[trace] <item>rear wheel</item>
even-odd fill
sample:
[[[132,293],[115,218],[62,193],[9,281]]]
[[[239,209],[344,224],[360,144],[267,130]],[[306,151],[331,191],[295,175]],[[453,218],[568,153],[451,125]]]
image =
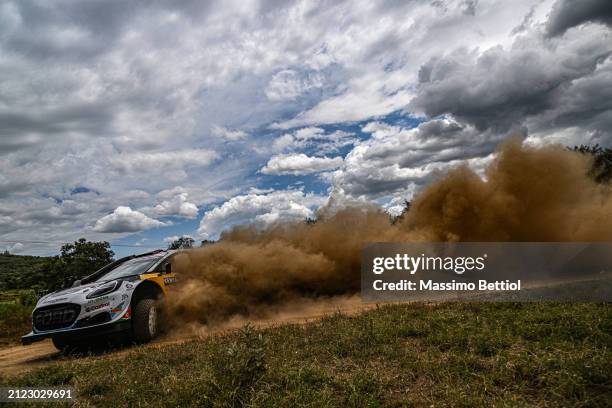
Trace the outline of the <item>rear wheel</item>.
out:
[[[136,305],[133,310],[132,319],[132,327],[134,339],[137,342],[142,343],[147,342],[156,337],[159,331],[159,311],[157,307],[157,302],[153,299],[141,299]]]

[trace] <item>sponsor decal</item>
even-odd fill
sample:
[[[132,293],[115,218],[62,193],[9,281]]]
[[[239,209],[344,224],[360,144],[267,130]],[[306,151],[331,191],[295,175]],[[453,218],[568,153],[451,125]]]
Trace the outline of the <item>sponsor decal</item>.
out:
[[[102,304],[86,307],[84,311],[89,312],[97,310],[110,306],[110,303],[108,302]]]
[[[129,298],[130,297],[126,294],[122,294],[122,300],[125,300]]]
[[[121,303],[115,307],[111,309],[111,313],[115,314],[119,313],[123,310],[124,306],[124,302]]]
[[[95,304],[95,303],[107,301],[114,300],[114,298],[107,295],[108,296],[105,296],[97,297],[86,302],[88,303],[85,304],[90,305]]]
[[[166,285],[170,285],[176,283],[177,281],[175,277],[166,277],[165,279],[164,277],[164,282]]]
[[[135,286],[134,285],[130,283],[126,283],[125,285],[126,289],[131,289]]]
[[[121,319],[122,320],[127,320],[131,318],[131,307],[128,307],[128,308],[125,314]]]

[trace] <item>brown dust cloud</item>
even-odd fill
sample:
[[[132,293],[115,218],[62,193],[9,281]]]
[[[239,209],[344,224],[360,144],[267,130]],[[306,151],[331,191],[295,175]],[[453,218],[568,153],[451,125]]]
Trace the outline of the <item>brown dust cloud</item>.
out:
[[[375,206],[352,207],[332,212],[325,207],[318,211],[316,223],[295,222],[277,224],[267,229],[245,226],[235,228],[223,234],[218,243],[187,251],[176,256],[174,267],[180,277],[180,283],[167,299],[167,307],[185,323],[203,324],[209,327],[225,324],[233,319],[256,319],[288,313],[297,308],[312,308],[330,302],[349,302],[356,299],[360,286],[360,264],[362,245],[369,242],[510,241],[612,241],[612,186],[595,183],[587,174],[591,164],[587,156],[555,146],[537,148],[525,146],[518,140],[511,140],[500,147],[495,158],[486,169],[484,179],[466,166],[460,166],[439,177],[414,197],[410,211],[397,222],[391,223],[388,215]]]

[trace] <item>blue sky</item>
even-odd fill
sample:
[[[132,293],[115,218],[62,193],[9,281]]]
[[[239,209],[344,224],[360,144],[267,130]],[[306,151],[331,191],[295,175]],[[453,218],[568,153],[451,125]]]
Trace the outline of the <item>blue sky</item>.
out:
[[[279,191],[294,190],[320,197],[327,197],[330,192],[330,183],[321,177],[321,173],[301,174],[265,174],[260,171],[268,162],[264,159],[256,164],[241,182],[249,184],[261,195],[268,194],[272,191]],[[199,220],[208,212],[222,205],[226,201],[222,199],[210,203],[199,208],[197,216],[192,219],[170,216],[160,219],[170,222],[169,226],[144,231],[116,240],[115,244],[132,245],[137,244],[149,248],[156,248],[163,247],[170,239],[187,235],[197,240],[204,239],[218,239],[216,234],[204,237],[198,234]],[[344,132],[357,142],[367,141],[370,137],[370,133],[366,133],[361,130],[370,121],[359,121],[359,122],[318,126],[322,135],[328,135],[337,132]],[[406,128],[414,128],[420,123],[420,119],[408,116],[400,112],[395,112],[376,119],[380,122]],[[263,140],[278,140],[286,131],[271,131],[264,128],[252,133],[253,137],[259,137]],[[324,143],[324,139],[299,149],[299,152],[311,157],[318,157],[318,151]],[[344,158],[352,151],[354,144],[348,144],[335,149],[333,156]],[[136,250],[132,247],[114,246],[114,251],[121,255],[130,254]],[[219,232],[232,226],[244,222],[227,222]],[[318,204],[310,208],[316,211]],[[407,194],[404,198],[411,198]]]
[[[39,2],[27,0],[2,2],[0,12],[0,247],[15,253],[47,255],[56,253],[62,243],[81,238],[110,241],[119,256],[165,246],[170,239],[186,234],[197,240],[214,239],[237,223],[261,226],[313,217],[320,207],[375,203],[392,214],[434,177],[463,163],[482,173],[502,140],[518,136],[530,144],[612,144],[612,42],[608,1],[590,0],[577,9],[570,0],[516,1],[475,0],[415,1],[267,1],[179,2],[153,1],[140,4],[113,0]]]

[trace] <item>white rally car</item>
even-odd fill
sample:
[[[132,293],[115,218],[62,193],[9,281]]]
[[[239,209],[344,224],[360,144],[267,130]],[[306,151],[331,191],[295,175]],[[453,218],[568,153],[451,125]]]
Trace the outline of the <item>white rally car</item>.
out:
[[[63,350],[116,334],[126,334],[139,343],[151,340],[158,334],[160,327],[160,312],[157,301],[166,295],[168,286],[176,282],[176,278],[172,270],[172,258],[178,252],[159,250],[144,254],[120,259],[104,267],[92,274],[74,283],[73,287],[57,291],[43,296],[38,302],[32,314],[33,331],[22,337],[22,344],[26,345],[50,337],[57,348]]]

